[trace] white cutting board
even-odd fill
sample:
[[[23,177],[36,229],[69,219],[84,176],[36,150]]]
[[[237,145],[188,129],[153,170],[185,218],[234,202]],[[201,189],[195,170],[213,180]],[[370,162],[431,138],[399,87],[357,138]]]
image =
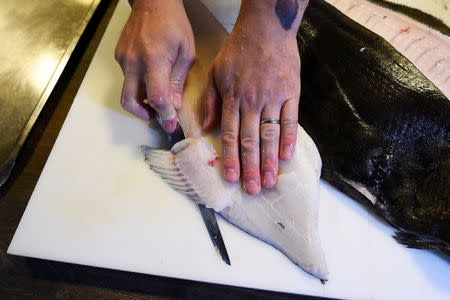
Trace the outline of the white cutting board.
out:
[[[324,285],[292,264],[285,256],[270,246],[246,234],[219,217],[219,223],[231,260],[231,266],[225,265],[213,247],[197,208],[190,200],[168,188],[144,163],[138,146],[142,144],[157,146],[162,141],[160,133],[123,111],[120,106],[119,99],[123,76],[113,57],[113,52],[121,30],[130,12],[127,1],[123,0],[119,3],[89,68],[8,250],[12,254],[136,272],[261,289],[334,297],[357,298],[413,298],[450,299],[450,266],[444,259],[430,252],[408,249],[396,243],[392,238],[393,230],[370,214],[361,206],[325,183],[321,184],[320,229],[330,274],[329,281]],[[209,36],[224,37],[225,31],[208,19],[212,18],[206,9],[197,8],[196,17],[208,23]],[[227,4],[210,0],[207,3],[217,16],[225,16],[234,23],[236,3],[230,2],[234,16],[226,15]],[[204,71],[209,65],[203,63]]]

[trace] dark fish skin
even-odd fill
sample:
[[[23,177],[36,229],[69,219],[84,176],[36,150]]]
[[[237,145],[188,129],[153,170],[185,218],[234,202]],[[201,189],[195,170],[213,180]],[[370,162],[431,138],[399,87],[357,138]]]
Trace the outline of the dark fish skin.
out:
[[[323,161],[322,177],[347,195],[373,208],[391,224],[399,230],[395,238],[401,243],[414,248],[439,250],[449,255],[450,248],[450,102],[435,85],[431,82],[409,61],[382,38],[347,17],[332,6],[321,0],[310,0],[297,36],[302,65],[299,121],[317,145]],[[356,189],[355,182],[377,198],[374,204],[364,195]]]

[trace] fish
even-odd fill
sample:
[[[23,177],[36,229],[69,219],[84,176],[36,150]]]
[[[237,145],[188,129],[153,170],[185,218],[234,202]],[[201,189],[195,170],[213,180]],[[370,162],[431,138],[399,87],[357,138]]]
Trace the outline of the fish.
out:
[[[346,14],[323,0],[310,0],[297,36],[299,50],[302,61],[301,78],[302,85],[299,110],[299,122],[318,147],[323,162],[321,177],[336,188],[375,212],[396,229],[394,237],[398,242],[412,248],[434,250],[450,256],[450,104],[448,97],[449,75],[449,37],[421,24],[422,31],[416,31],[412,21],[407,20],[410,32],[416,34],[398,44],[404,49],[419,36],[431,40],[444,51],[438,61],[446,58],[446,66],[436,78],[429,71],[428,61],[436,67],[437,63],[430,51],[428,59],[414,59],[415,53],[420,53],[420,47],[408,58],[397,50],[389,41],[403,29],[405,17],[401,21],[395,21],[396,15],[384,9],[377,13],[377,7],[368,7],[374,3],[365,1],[363,8],[367,10],[361,24],[347,16],[349,6],[364,2],[350,0],[341,7]],[[388,36],[383,37],[363,25],[373,22],[381,29],[386,14],[394,28],[380,30]],[[425,68],[419,69],[422,62]]]
[[[448,251],[449,209],[449,102],[443,92],[410,61],[382,37],[346,16],[336,8],[322,0],[310,0],[297,36],[300,55],[302,60],[300,110],[297,143],[293,159],[288,162],[280,161],[277,183],[273,190],[263,190],[257,197],[247,195],[240,184],[231,184],[222,179],[220,132],[204,133],[200,125],[201,108],[200,83],[194,93],[184,92],[182,108],[179,112],[180,120],[188,138],[178,143],[169,151],[146,146],[142,146],[146,164],[172,188],[193,200],[213,209],[232,224],[278,249],[303,270],[322,280],[328,280],[328,271],[318,229],[319,178],[323,178],[342,192],[368,206],[399,230],[394,238],[410,247]],[[205,79],[207,71],[201,65],[209,65],[208,61],[197,60],[188,78]]]

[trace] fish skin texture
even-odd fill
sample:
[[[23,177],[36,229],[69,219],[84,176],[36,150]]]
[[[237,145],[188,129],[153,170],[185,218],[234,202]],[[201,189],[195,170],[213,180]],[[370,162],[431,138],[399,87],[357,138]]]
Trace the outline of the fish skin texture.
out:
[[[257,196],[248,195],[239,184],[234,184],[224,181],[222,174],[222,162],[213,146],[204,138],[189,138],[181,141],[174,145],[170,151],[166,151],[142,146],[146,161],[152,169],[166,181],[171,187],[185,194],[194,200],[212,208],[230,222],[250,234],[277,248],[293,262],[305,271],[322,280],[327,280],[328,274],[326,263],[319,236],[318,221],[319,197],[319,183],[321,167],[321,160],[317,148],[303,129],[299,125],[297,144],[297,149],[293,158],[288,162],[280,161],[279,172],[275,188],[270,190],[264,190]]]
[[[448,255],[450,246],[450,102],[440,89],[424,76],[413,63],[403,56],[384,39],[349,18],[325,1],[311,0],[305,14],[297,37],[302,61],[302,85],[299,114],[299,121],[317,145],[323,161],[322,178],[351,197],[372,208],[401,232],[396,235],[396,240],[412,248],[440,250]]]
[[[450,98],[450,38],[446,35],[431,28],[407,16],[400,13],[378,5],[366,0],[328,0],[328,2],[337,8],[343,13],[355,21],[377,34],[381,36],[409,60],[431,81],[442,91],[447,98]]]

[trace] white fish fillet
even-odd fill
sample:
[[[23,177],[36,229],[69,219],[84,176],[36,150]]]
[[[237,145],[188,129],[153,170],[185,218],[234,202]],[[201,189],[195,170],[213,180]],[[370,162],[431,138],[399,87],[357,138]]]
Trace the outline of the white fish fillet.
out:
[[[254,236],[272,245],[284,253],[296,264],[309,273],[323,280],[327,279],[328,273],[318,231],[319,185],[321,165],[321,160],[317,149],[313,142],[303,129],[299,126],[297,148],[293,159],[289,162],[281,162],[276,187],[271,190],[264,190],[257,196],[250,196],[242,189],[240,184],[231,184],[224,181],[221,173],[222,169],[221,159],[212,145],[203,138],[190,138],[177,143],[170,151],[166,151],[143,146],[147,164],[173,188],[187,195],[191,198],[212,208],[230,222]]]
[[[325,0],[355,21],[381,36],[391,44],[398,51],[407,58],[432,82],[441,90],[446,97],[450,99],[450,37],[439,32],[402,14],[398,13],[365,0]]]

